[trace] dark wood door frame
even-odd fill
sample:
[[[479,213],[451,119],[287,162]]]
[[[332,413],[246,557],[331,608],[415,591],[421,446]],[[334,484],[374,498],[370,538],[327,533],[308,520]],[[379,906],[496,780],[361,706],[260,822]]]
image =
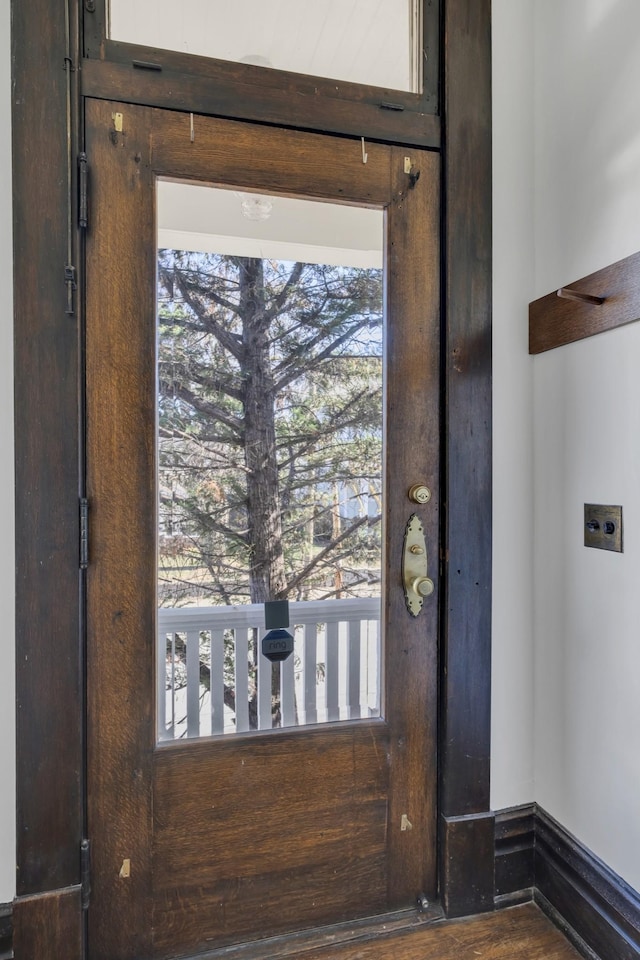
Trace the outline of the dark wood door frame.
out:
[[[75,278],[64,268],[81,263],[81,238],[74,230],[71,264],[67,249],[67,76],[73,107],[83,93],[78,22],[83,4],[70,2],[71,46],[66,37],[64,0],[12,1],[16,456],[17,589],[17,897],[15,905],[16,960],[29,960],[36,922],[42,933],[39,958],[81,958],[81,843],[84,833],[83,762],[83,582],[79,567],[79,497],[82,493],[81,398],[82,284],[73,292],[73,313],[69,313],[68,291]],[[490,0],[443,0],[441,78],[443,183],[443,433],[442,628],[440,642],[440,895],[450,917],[490,909],[493,903],[493,817],[489,805],[490,745],[491,477],[491,155]],[[76,145],[72,143],[74,186]],[[402,142],[401,131],[388,139]]]

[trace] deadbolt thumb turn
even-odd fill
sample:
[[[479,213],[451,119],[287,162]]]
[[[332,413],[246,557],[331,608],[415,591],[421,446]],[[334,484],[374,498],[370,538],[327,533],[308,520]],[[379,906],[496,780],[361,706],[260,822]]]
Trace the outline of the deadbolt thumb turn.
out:
[[[432,594],[434,590],[434,582],[427,576],[428,571],[426,542],[422,523],[416,514],[411,514],[405,529],[402,565],[402,577],[406,604],[409,612],[415,617],[420,613],[424,599]]]

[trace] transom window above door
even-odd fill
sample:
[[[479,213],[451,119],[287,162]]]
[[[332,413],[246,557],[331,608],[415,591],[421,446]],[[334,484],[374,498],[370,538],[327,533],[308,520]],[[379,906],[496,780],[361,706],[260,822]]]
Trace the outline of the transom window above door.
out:
[[[317,0],[313,4],[292,0],[246,0],[233,4],[219,0],[185,0],[179,4],[172,0],[109,0],[109,36],[115,40],[235,62],[251,64],[303,74],[415,93],[422,92],[423,55],[422,0]]]

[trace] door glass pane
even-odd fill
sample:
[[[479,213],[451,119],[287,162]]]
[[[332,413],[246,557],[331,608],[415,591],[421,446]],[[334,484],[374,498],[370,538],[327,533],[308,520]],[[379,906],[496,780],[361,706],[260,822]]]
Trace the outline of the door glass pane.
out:
[[[381,715],[380,636],[383,320],[382,297],[383,211],[164,181],[158,183],[158,722],[160,739],[229,734]],[[285,660],[272,662],[262,654],[266,625],[288,631],[272,637],[275,653],[293,648]],[[288,612],[269,603],[284,600],[289,602]]]
[[[222,0],[110,0],[110,36],[117,40],[237,62],[250,63],[305,74],[419,93],[422,88],[422,0],[315,0],[311,3],[294,0],[246,0],[234,3]]]

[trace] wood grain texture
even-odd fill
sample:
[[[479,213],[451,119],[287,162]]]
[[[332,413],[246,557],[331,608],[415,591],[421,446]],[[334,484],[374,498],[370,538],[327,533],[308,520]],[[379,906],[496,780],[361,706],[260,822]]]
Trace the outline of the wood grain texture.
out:
[[[444,233],[446,341],[444,347],[446,464],[443,496],[445,545],[441,667],[440,802],[444,818],[456,818],[488,812],[490,771],[492,462],[491,455],[491,113],[490,0],[448,0],[445,6],[444,29],[446,148],[444,162],[445,192]],[[481,835],[477,841],[468,833],[470,855],[466,858],[467,893],[456,887],[466,909],[485,909],[492,904],[493,856],[485,840],[486,823],[480,818],[475,820]],[[451,909],[456,909],[451,897],[443,890]],[[485,859],[474,862],[473,857],[482,851]],[[441,862],[444,878],[447,862]]]
[[[494,909],[494,817],[491,812],[449,818],[442,816],[440,833],[441,845],[441,889],[442,903],[447,917],[459,917]]]
[[[222,742],[208,741],[158,749],[155,759],[154,919],[156,951],[203,949],[212,942],[220,944],[359,915],[384,908],[386,900],[385,844],[388,779],[388,729],[383,721],[360,725],[340,724],[329,730],[284,731],[276,735],[249,736]]]
[[[491,521],[491,224],[490,7],[488,0],[450,0],[445,11],[445,90],[447,131],[445,235],[447,340],[446,345],[446,428],[448,440],[446,471],[446,522],[448,553],[446,561],[445,647],[443,653],[444,723],[442,733],[442,811],[447,817],[489,810],[490,698]]]
[[[536,354],[625,325],[640,319],[640,252],[574,282],[566,284],[569,290],[604,298],[604,304],[583,303],[561,298],[554,291],[529,304],[529,353]]]
[[[480,957],[484,960],[577,960],[581,956],[534,904],[527,904],[488,915],[461,920],[417,923],[413,928],[399,931],[378,932],[372,936],[355,934],[350,942],[286,953],[288,960],[388,960],[392,957],[396,960],[457,960]],[[268,942],[249,945],[241,953],[221,951],[214,951],[203,956],[203,960],[267,960],[280,955],[280,942]]]
[[[307,960],[386,960],[392,955],[395,960],[458,960],[462,957],[481,957],[485,960],[576,960],[580,956],[556,928],[544,918],[533,905],[524,905],[484,917],[426,925],[422,930],[405,933],[363,945],[359,944],[339,952],[326,950],[314,951],[304,955]]]
[[[87,333],[88,490],[91,506],[92,560],[89,573],[89,825],[98,884],[89,928],[96,957],[167,956],[246,938],[375,913],[397,903],[412,904],[420,891],[435,897],[437,604],[428,605],[422,620],[409,620],[400,583],[400,550],[410,505],[405,492],[416,478],[429,483],[434,495],[424,516],[433,557],[437,556],[438,519],[439,359],[438,156],[413,150],[417,184],[404,172],[404,151],[375,145],[364,167],[358,143],[341,140],[329,147],[321,138],[199,118],[191,144],[187,117],[131,106],[123,108],[123,133],[114,132],[111,116],[119,105],[90,100],[87,115],[89,150],[93,160],[92,227],[88,238]],[[158,175],[236,183],[246,155],[253,161],[241,183],[264,189],[389,206],[389,344],[389,516],[389,589],[394,596],[386,624],[387,698],[385,721],[362,721],[326,728],[153,748],[153,649],[155,606],[154,392],[155,256],[153,176]],[[124,883],[116,874],[123,857],[132,858],[132,877]],[[408,445],[404,427],[412,419],[418,442]],[[136,930],[138,941],[127,940],[124,930]],[[413,829],[401,830],[403,813]]]
[[[440,0],[430,0],[424,6],[425,61],[423,90],[418,94],[233,62],[106,39],[106,0],[96,0],[91,11],[84,11],[84,88],[87,95],[146,105],[277,124],[282,126],[415,144],[436,148],[440,146],[439,93],[440,69]],[[133,66],[135,61],[155,64],[161,69],[146,71]],[[395,109],[383,108],[390,103]]]
[[[87,493],[90,505],[91,561],[87,578],[88,615],[87,660],[88,828],[92,843],[92,903],[89,926],[91,960],[140,960],[150,954],[151,764],[155,730],[153,669],[156,584],[152,552],[147,563],[141,565],[138,544],[152,545],[155,541],[154,438],[155,420],[155,274],[156,246],[149,147],[148,111],[138,109],[135,124],[127,122],[123,134],[115,133],[110,104],[87,102],[87,148],[93,160],[100,158],[99,173],[91,179],[91,225],[87,238]],[[123,860],[131,860],[131,877],[119,877]]]
[[[440,156],[421,151],[394,148],[392,161],[393,201],[388,211],[387,334],[387,401],[385,550],[387,578],[385,618],[385,672],[392,772],[388,832],[390,849],[389,870],[389,907],[408,904],[422,893],[434,900],[437,894],[436,862],[431,852],[436,848],[437,812],[437,743],[436,716],[432,706],[437,701],[438,639],[439,471],[440,423],[440,261],[438,240],[440,211]],[[408,612],[400,585],[404,531],[410,515],[418,514],[425,530],[429,575],[436,585],[434,594],[426,599],[418,618]],[[433,495],[425,506],[412,503],[406,493],[415,483],[425,483]],[[404,157],[409,155],[415,180],[404,172]],[[403,814],[413,826],[408,830],[401,830]]]
[[[17,894],[24,895],[65,887],[79,881],[79,846],[82,834],[82,676],[79,616],[78,527],[78,316],[68,316],[65,284],[67,195],[66,176],[66,114],[64,16],[51,0],[36,0],[31,4],[12,2],[14,290],[16,503],[16,718],[17,758]]]
[[[13,944],[15,960],[83,960],[82,915],[80,901],[80,890],[78,886],[29,897],[20,897],[14,901],[13,912],[14,923]]]
[[[382,207],[388,203],[390,192],[389,148],[380,144],[367,145],[368,161],[363,165],[361,140],[329,138],[318,134],[289,131],[273,127],[194,116],[194,143],[190,141],[190,114],[153,110],[154,124],[163,131],[153,141],[153,167],[157,175],[171,177],[179,169],[181,177],[214,184],[221,183],[258,188],[263,191],[338,201],[344,199],[351,203]]]
[[[422,930],[403,933],[366,944],[358,944],[338,952],[334,950],[319,950],[304,954],[305,960],[386,960],[392,955],[397,960],[458,960],[462,957],[481,957],[485,960],[576,960],[580,956],[553,925],[548,922],[533,905],[525,905],[485,917],[426,925]]]
[[[254,960],[259,953],[276,958],[296,958],[308,951],[333,947],[338,954],[345,944],[367,941],[378,937],[424,927],[425,923],[442,918],[443,914],[439,906],[435,905],[423,913],[419,913],[413,908],[395,912],[380,914],[376,916],[313,928],[254,942],[247,942],[207,951],[204,956],[205,960]]]
[[[83,63],[83,83],[86,94],[95,97],[100,96],[126,103],[159,106],[169,109],[235,118],[239,117],[258,122],[268,121],[284,126],[376,139],[386,139],[436,148],[440,147],[440,118],[430,113],[382,108],[379,93],[376,102],[351,101],[319,96],[314,82],[301,83],[297,78],[288,85],[273,89],[263,82],[234,81],[224,78],[217,80],[208,75],[192,74],[169,68],[161,71],[136,69],[131,62],[121,63],[85,59]],[[153,56],[154,52],[146,48],[132,49],[131,56]],[[389,96],[395,104],[399,98],[394,90]],[[166,51],[159,59],[168,59]]]

